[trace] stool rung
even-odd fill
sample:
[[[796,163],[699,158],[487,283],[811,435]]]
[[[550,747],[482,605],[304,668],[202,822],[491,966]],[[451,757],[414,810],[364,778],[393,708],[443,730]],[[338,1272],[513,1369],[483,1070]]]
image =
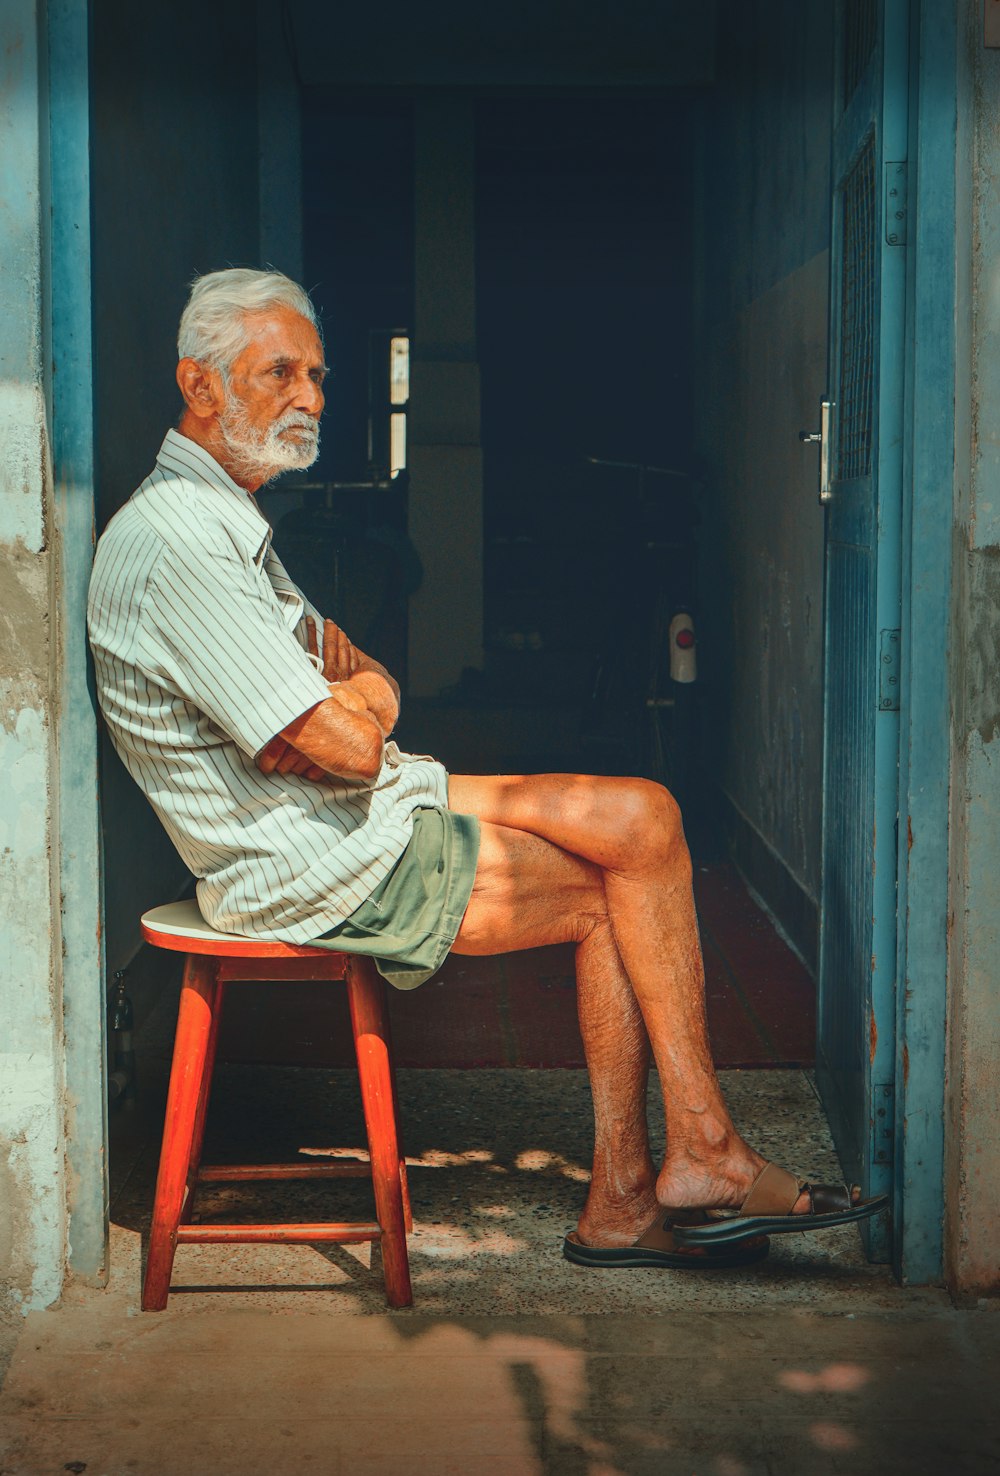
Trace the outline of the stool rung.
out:
[[[323,1242],[358,1243],[380,1239],[382,1232],[379,1224],[362,1222],[346,1223],[321,1222],[314,1224],[293,1224],[201,1225],[181,1224],[176,1229],[176,1243],[318,1243]]]
[[[350,1178],[371,1178],[371,1162],[356,1160],[342,1160],[335,1163],[296,1164],[206,1165],[198,1170],[196,1182],[233,1182],[248,1181]]]

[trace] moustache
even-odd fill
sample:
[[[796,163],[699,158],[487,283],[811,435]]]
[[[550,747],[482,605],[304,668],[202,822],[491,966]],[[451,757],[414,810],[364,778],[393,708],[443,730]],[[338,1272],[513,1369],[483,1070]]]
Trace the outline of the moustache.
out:
[[[280,434],[285,431],[294,429],[307,431],[314,439],[319,433],[319,426],[317,421],[303,412],[290,412],[274,423],[273,431]]]

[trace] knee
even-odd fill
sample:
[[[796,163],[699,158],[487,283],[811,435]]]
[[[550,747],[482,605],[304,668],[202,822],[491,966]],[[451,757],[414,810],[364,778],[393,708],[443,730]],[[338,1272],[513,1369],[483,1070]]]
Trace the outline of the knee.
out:
[[[643,779],[627,780],[622,798],[622,836],[627,864],[630,869],[662,868],[668,866],[690,869],[690,861],[685,840],[680,809],[672,794],[662,785]]]

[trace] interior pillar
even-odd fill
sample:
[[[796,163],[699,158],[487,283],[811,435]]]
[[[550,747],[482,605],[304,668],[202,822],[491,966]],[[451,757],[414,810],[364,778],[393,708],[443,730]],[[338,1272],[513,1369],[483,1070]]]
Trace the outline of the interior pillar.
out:
[[[483,665],[483,485],[480,437],[480,385],[476,343],[474,117],[472,100],[436,93],[415,103],[415,301],[407,459],[410,471],[409,530],[424,567],[423,582],[411,601],[409,627],[409,688],[412,695],[432,695],[459,678],[463,667]]]

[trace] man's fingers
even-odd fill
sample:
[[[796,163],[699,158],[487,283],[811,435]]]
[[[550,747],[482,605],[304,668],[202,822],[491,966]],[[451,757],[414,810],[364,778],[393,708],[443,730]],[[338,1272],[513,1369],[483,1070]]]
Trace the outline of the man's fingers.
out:
[[[267,745],[258,758],[258,766],[265,773],[295,774],[315,782],[325,782],[329,777],[325,770],[316,765],[292,745],[277,737]]]
[[[338,659],[342,669],[348,676],[353,674],[357,667],[358,658],[356,649],[344,632],[340,630],[338,634]]]
[[[361,668],[361,658],[359,652],[342,629],[331,620],[327,619],[324,626],[324,648],[328,679],[332,673],[344,680]]]
[[[275,770],[283,753],[287,750],[288,746],[280,737],[274,737],[265,747],[258,756],[257,765],[263,773],[270,774]]]
[[[359,713],[368,713],[368,708],[364,697],[357,689],[341,684],[335,683],[330,685],[330,697],[348,710]]]
[[[346,648],[349,644],[343,632],[333,621],[326,619],[324,626],[324,674],[328,680],[336,680],[345,679],[350,673]]]
[[[306,621],[307,637],[307,648],[310,654],[318,657],[318,632],[316,623],[312,617],[308,617]]]

